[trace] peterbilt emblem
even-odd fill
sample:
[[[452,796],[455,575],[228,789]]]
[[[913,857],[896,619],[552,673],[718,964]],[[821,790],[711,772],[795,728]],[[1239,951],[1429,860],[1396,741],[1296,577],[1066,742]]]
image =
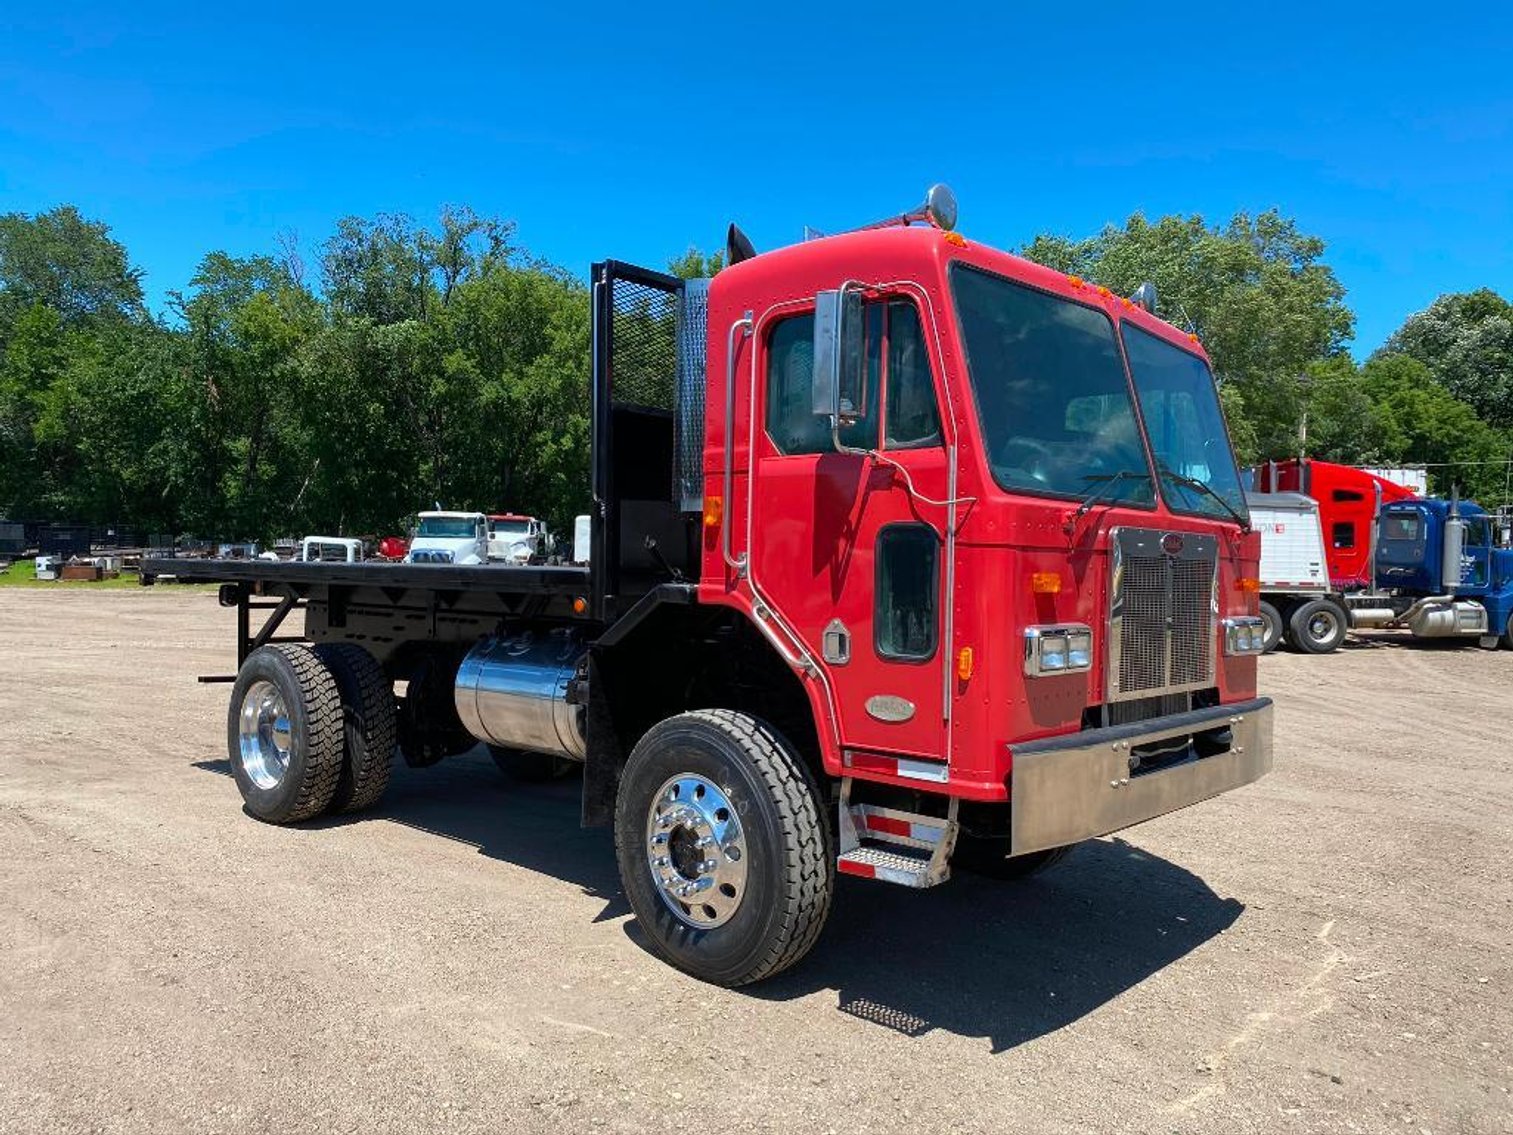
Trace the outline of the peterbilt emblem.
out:
[[[1161,537],[1161,550],[1168,556],[1174,557],[1180,555],[1184,547],[1184,538],[1180,533],[1168,532]]]
[[[904,698],[893,695],[875,695],[866,699],[865,708],[869,715],[880,721],[891,723],[899,723],[908,721],[913,717],[916,709],[914,703]]]

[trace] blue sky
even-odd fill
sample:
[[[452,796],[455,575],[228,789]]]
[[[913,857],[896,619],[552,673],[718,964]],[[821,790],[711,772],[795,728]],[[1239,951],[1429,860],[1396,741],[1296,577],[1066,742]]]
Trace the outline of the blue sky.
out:
[[[1009,248],[1042,231],[1083,236],[1136,210],[1227,216],[1277,206],[1320,237],[1358,315],[1355,353],[1364,354],[1439,293],[1487,285],[1513,297],[1513,20],[1500,5],[1460,18],[1435,8],[1303,6],[1051,5],[773,5],[755,10],[712,5],[263,5],[245,8],[77,4],[0,12],[0,211],[37,211],[65,201],[108,223],[145,275],[150,302],[185,286],[205,251],[271,252],[277,232],[293,229],[311,260],[340,215],[400,211],[431,220],[445,202],[516,220],[525,246],[580,273],[606,255],[659,267],[692,242],[713,251],[735,218],[762,248],[795,241],[805,224],[834,231],[914,203],[935,179],[955,188],[967,236]]]

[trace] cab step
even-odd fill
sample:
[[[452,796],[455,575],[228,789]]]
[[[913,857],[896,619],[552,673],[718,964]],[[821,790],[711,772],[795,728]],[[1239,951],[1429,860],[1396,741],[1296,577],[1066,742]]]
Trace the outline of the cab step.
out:
[[[957,814],[958,802],[952,798],[945,818],[850,802],[852,778],[843,778],[839,807],[840,848],[837,863],[838,872],[920,889],[945,882],[950,878],[949,860],[958,832]]]

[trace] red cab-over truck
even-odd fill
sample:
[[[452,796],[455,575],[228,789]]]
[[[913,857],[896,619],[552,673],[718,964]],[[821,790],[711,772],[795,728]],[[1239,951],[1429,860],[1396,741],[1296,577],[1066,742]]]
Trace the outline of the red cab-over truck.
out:
[[[803,957],[826,921],[837,871],[919,888],[944,882],[953,862],[1011,878],[1044,867],[1077,842],[1128,827],[1254,781],[1272,766],[1271,702],[1257,695],[1258,551],[1208,363],[1198,341],[1156,318],[1149,287],[1128,298],[960,237],[948,191],[936,186],[922,208],[895,221],[758,255],[732,225],[728,267],[711,281],[684,281],[612,261],[594,266],[592,285],[592,554],[587,567],[147,561],[143,575],[221,581],[221,602],[238,610],[238,663],[228,714],[228,757],[248,812],[284,824],[374,804],[385,787],[394,748],[418,766],[482,743],[526,778],[583,764],[583,822],[612,823],[623,888],[653,950],[691,975],[730,986],[766,978]],[[303,634],[279,636],[285,615],[303,608]]]

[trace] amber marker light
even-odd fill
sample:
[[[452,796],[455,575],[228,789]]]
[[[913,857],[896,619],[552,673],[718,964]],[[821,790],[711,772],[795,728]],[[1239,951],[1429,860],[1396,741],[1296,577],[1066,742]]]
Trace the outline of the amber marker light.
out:
[[[1060,572],[1033,572],[1031,578],[1031,591],[1036,594],[1056,594],[1060,592],[1062,582]]]
[[[944,238],[945,242],[957,247],[966,247],[967,242],[963,236],[957,232],[952,231],[944,233]]]
[[[1260,582],[1258,578],[1250,577],[1241,577],[1237,579],[1237,589],[1243,593],[1259,593],[1260,589]]]
[[[974,653],[971,646],[963,646],[958,653],[956,663],[956,672],[959,679],[964,682],[971,679],[974,669]]]
[[[703,523],[705,528],[717,528],[721,524],[723,509],[723,504],[721,496],[711,496],[706,498],[703,513]]]
[[[575,614],[583,614],[587,609],[587,602],[582,596],[573,598],[572,604],[572,608]]]

